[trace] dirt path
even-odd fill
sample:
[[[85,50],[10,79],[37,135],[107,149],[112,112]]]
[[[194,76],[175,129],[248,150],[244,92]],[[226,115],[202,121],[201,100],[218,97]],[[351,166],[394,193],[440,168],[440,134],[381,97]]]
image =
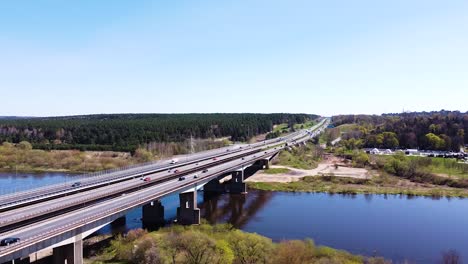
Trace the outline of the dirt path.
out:
[[[330,164],[330,162],[321,162],[317,168],[309,170],[297,169],[285,166],[270,166],[270,168],[286,168],[290,170],[290,171],[286,173],[272,174],[268,174],[262,171],[258,172],[247,179],[246,178],[246,182],[290,182],[297,181],[305,176],[313,176],[332,175],[338,177],[349,177],[353,178],[366,179],[371,177],[371,176],[368,170],[361,168],[355,168],[339,166],[336,170],[334,164]]]

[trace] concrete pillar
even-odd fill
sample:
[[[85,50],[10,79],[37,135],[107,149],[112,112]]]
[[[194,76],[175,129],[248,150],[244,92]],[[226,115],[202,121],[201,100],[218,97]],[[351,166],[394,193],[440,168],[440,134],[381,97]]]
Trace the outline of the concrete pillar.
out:
[[[20,258],[9,261],[4,263],[5,264],[30,264],[30,258],[28,257],[24,257],[26,258]]]
[[[177,209],[177,219],[179,224],[185,225],[189,225],[200,224],[200,210],[197,206],[197,193],[195,190],[194,192],[180,193],[179,195],[180,205]]]
[[[54,248],[53,250],[52,263],[55,264],[83,264],[83,242],[81,236],[82,235],[79,235],[75,236],[75,241],[74,243]]]
[[[264,159],[263,162],[263,168],[265,169],[269,169],[269,160],[268,159]]]
[[[142,219],[143,225],[152,225],[163,226],[165,222],[164,219],[164,207],[159,199],[155,201],[153,201],[148,204],[144,205],[142,209]]]
[[[243,171],[234,171],[232,174],[232,179],[227,183],[228,185],[228,192],[232,193],[236,193],[239,194],[239,193],[243,194],[247,193],[247,187],[245,182],[244,181],[244,175]]]
[[[124,226],[126,223],[126,218],[127,217],[124,216],[120,217],[115,220],[110,224],[115,227]]]
[[[208,182],[203,186],[203,190],[206,192],[210,192],[223,193],[227,191],[226,186],[226,185],[219,182],[221,181],[216,178]]]

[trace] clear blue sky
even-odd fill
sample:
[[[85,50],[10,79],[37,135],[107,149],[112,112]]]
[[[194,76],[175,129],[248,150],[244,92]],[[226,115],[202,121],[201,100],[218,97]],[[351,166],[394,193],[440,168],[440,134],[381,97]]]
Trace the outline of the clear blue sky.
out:
[[[180,1],[107,1],[85,0],[76,1],[6,0],[0,2],[0,115],[32,115],[37,116],[103,113],[210,112],[302,112],[323,114],[400,112],[404,110],[468,110],[468,0],[441,1],[437,0],[340,0],[314,1],[310,0]]]

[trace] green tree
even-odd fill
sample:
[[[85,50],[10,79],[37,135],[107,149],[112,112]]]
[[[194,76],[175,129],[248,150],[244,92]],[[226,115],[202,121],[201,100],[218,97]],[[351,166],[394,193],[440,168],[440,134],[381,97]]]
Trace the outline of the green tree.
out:
[[[18,145],[17,145],[19,149],[24,150],[30,150],[32,149],[32,145],[29,142],[25,141],[20,141],[22,142],[18,143]]]
[[[230,233],[227,239],[233,250],[235,255],[235,259],[234,263],[246,264],[263,263],[270,257],[273,249],[273,244],[271,240],[256,234],[245,233],[239,230],[235,230]]]
[[[396,133],[392,132],[383,132],[382,135],[383,139],[382,143],[384,148],[388,148],[393,149],[398,147],[399,145],[398,137],[397,137]]]

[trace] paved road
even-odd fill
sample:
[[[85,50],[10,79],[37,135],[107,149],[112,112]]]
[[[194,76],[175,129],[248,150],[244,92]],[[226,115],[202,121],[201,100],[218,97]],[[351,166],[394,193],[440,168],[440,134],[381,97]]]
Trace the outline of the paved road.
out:
[[[0,238],[11,237],[21,237],[21,242],[4,247],[0,247],[0,261],[13,252],[17,251],[29,245],[33,245],[42,239],[46,239],[54,234],[59,234],[76,228],[114,214],[127,211],[174,192],[180,191],[208,181],[224,173],[232,171],[237,168],[250,165],[257,160],[271,156],[286,146],[282,144],[286,141],[298,144],[314,136],[326,127],[328,120],[324,120],[312,128],[300,131],[279,139],[274,139],[250,145],[241,150],[218,157],[216,161],[209,159],[195,163],[178,164],[177,168],[181,173],[175,174],[166,170],[153,173],[148,176],[152,180],[148,182],[141,181],[138,177],[103,187],[44,202],[13,210],[0,213],[0,226],[15,222],[20,218],[43,214],[47,210],[57,209],[67,205],[83,202],[87,199],[95,199],[101,195],[105,196],[114,191],[141,186],[141,190],[98,202],[85,207],[24,226],[0,234]],[[151,186],[151,182],[171,175],[171,179]],[[179,181],[178,176],[189,170],[194,171],[186,176],[186,180]],[[199,168],[209,166],[208,172],[203,173]],[[194,178],[192,174],[198,174],[199,178]],[[253,150],[262,151],[250,154]]]

